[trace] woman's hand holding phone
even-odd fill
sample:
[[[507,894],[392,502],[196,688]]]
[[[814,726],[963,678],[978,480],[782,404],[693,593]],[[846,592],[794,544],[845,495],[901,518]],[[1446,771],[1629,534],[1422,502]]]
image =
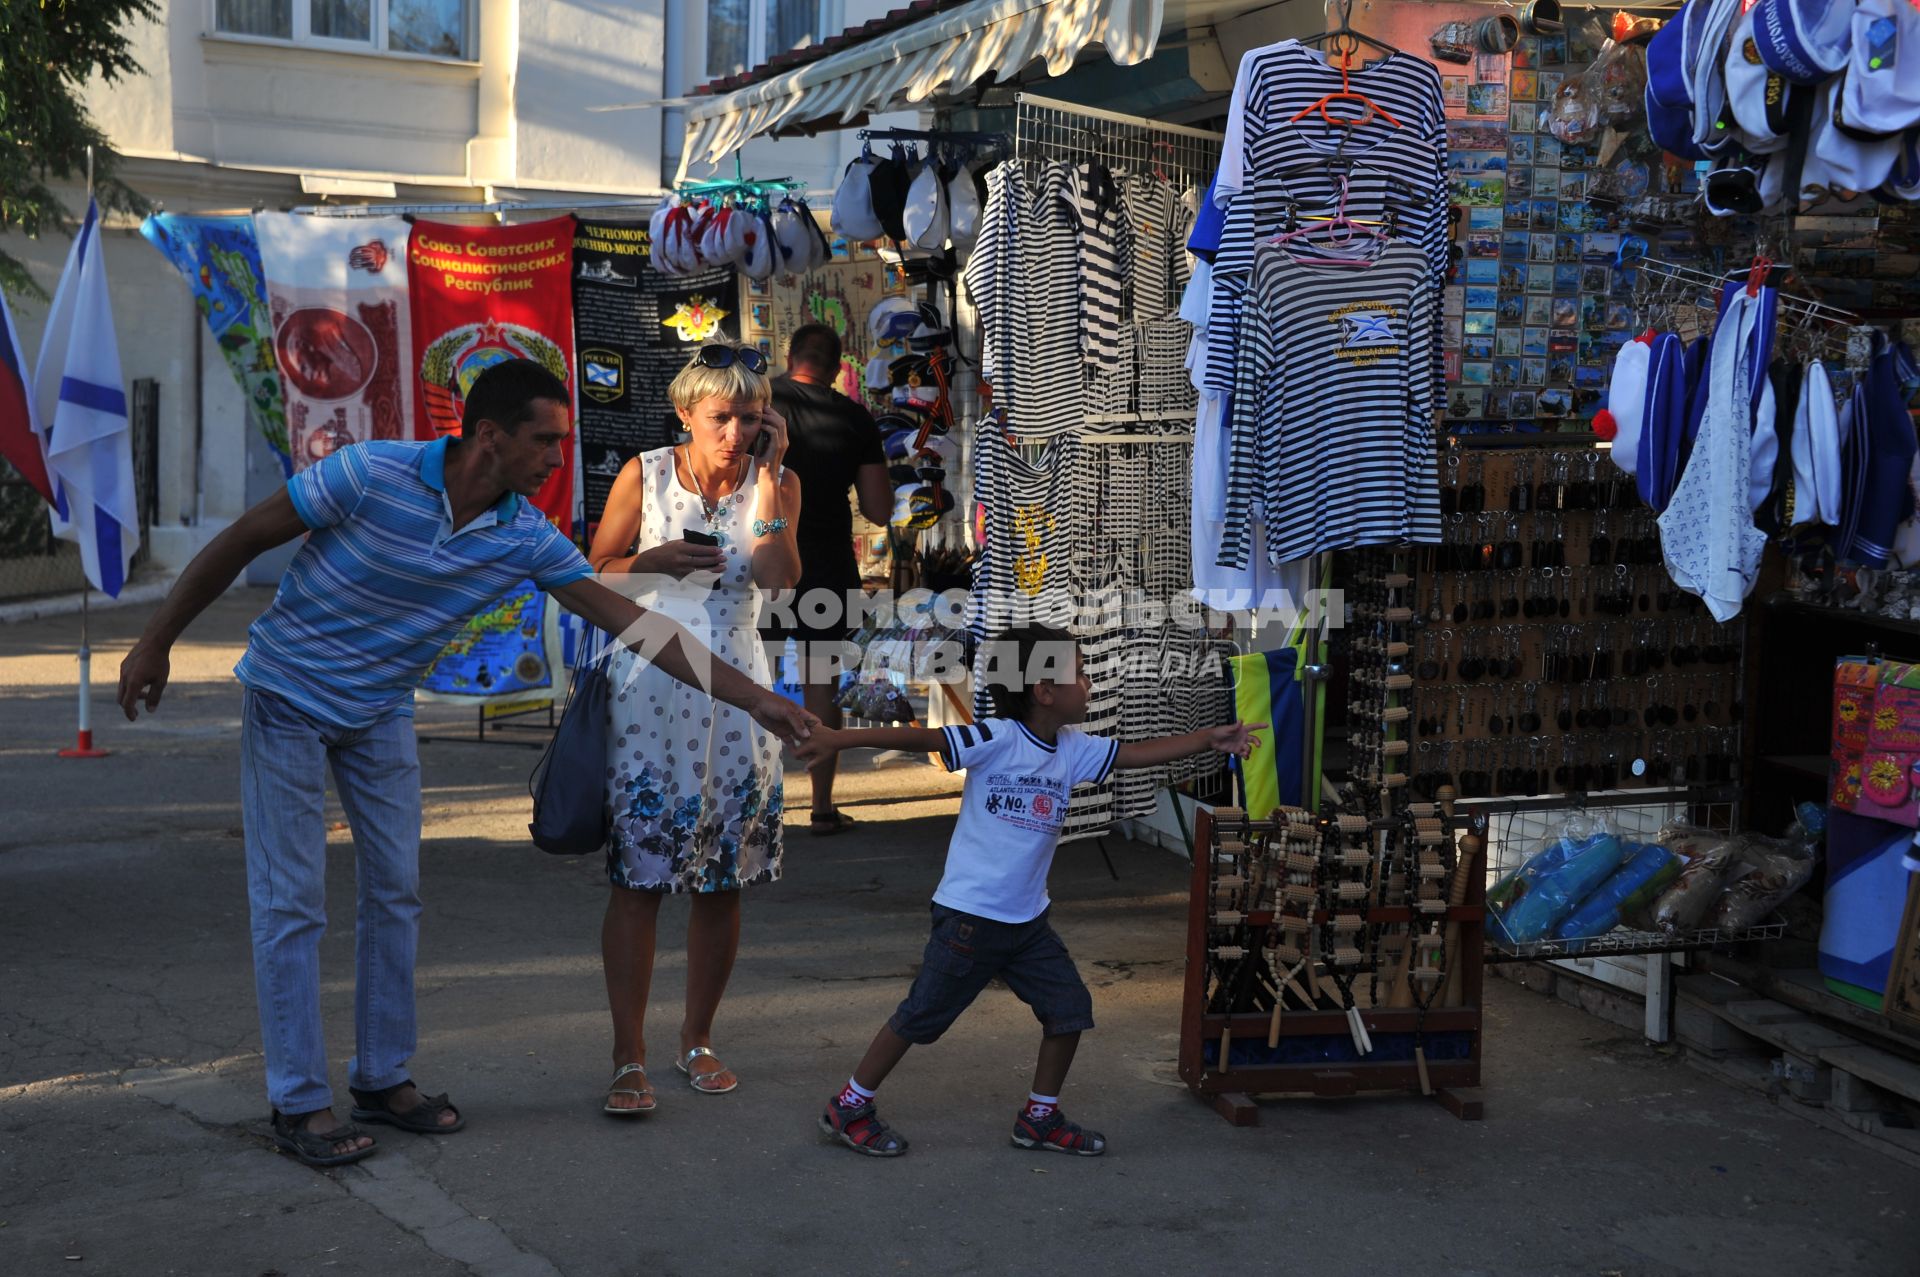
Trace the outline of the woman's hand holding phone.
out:
[[[718,573],[725,568],[725,556],[715,539],[708,534],[689,529],[683,532],[683,540],[665,542],[635,554],[631,570],[636,573],[659,573],[681,579],[702,572]]]
[[[751,447],[751,452],[762,464],[763,473],[776,477],[782,472],[789,441],[789,427],[784,417],[769,404],[759,412],[760,430]]]

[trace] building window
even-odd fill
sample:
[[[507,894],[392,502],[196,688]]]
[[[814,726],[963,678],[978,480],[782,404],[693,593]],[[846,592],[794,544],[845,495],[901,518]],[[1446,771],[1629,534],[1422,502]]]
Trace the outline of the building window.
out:
[[[214,0],[214,29],[217,33],[273,39],[326,48],[349,48],[463,60],[472,57],[473,38],[471,0]]]
[[[707,77],[714,78],[729,76],[759,65],[775,55],[810,45],[824,37],[828,6],[833,0],[708,0]]]

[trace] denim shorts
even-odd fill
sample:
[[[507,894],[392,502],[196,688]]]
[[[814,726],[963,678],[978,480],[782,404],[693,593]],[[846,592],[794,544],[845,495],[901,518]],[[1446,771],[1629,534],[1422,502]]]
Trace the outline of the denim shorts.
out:
[[[995,976],[1000,978],[1032,1009],[1046,1036],[1068,1035],[1093,1028],[1091,996],[1065,946],[1050,924],[1050,910],[1025,923],[1011,924],[962,913],[937,904],[932,906],[932,930],[920,970],[908,994],[889,1021],[888,1028],[913,1044],[936,1042]]]

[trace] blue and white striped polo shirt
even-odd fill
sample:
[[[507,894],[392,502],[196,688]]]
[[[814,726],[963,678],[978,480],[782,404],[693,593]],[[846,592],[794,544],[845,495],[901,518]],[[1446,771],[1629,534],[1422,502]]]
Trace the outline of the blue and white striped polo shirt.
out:
[[[512,493],[456,532],[443,476],[449,438],[429,443],[378,441],[347,446],[291,478],[287,488],[298,515],[313,531],[284,574],[273,604],[251,625],[249,646],[234,672],[246,687],[279,695],[311,717],[349,729],[362,728],[392,714],[411,715],[414,686],[425,670],[472,616],[529,577],[542,589],[553,589],[594,575],[585,558],[538,510]]]

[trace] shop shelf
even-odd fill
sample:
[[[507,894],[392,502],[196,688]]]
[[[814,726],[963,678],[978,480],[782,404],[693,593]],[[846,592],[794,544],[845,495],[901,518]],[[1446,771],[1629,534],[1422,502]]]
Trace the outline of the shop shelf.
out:
[[[1509,948],[1487,947],[1485,961],[1491,963],[1550,960],[1576,957],[1617,956],[1679,952],[1781,938],[1787,929],[1784,921],[1777,920],[1742,929],[1708,928],[1671,935],[1661,932],[1618,930],[1594,937],[1543,940]]]

